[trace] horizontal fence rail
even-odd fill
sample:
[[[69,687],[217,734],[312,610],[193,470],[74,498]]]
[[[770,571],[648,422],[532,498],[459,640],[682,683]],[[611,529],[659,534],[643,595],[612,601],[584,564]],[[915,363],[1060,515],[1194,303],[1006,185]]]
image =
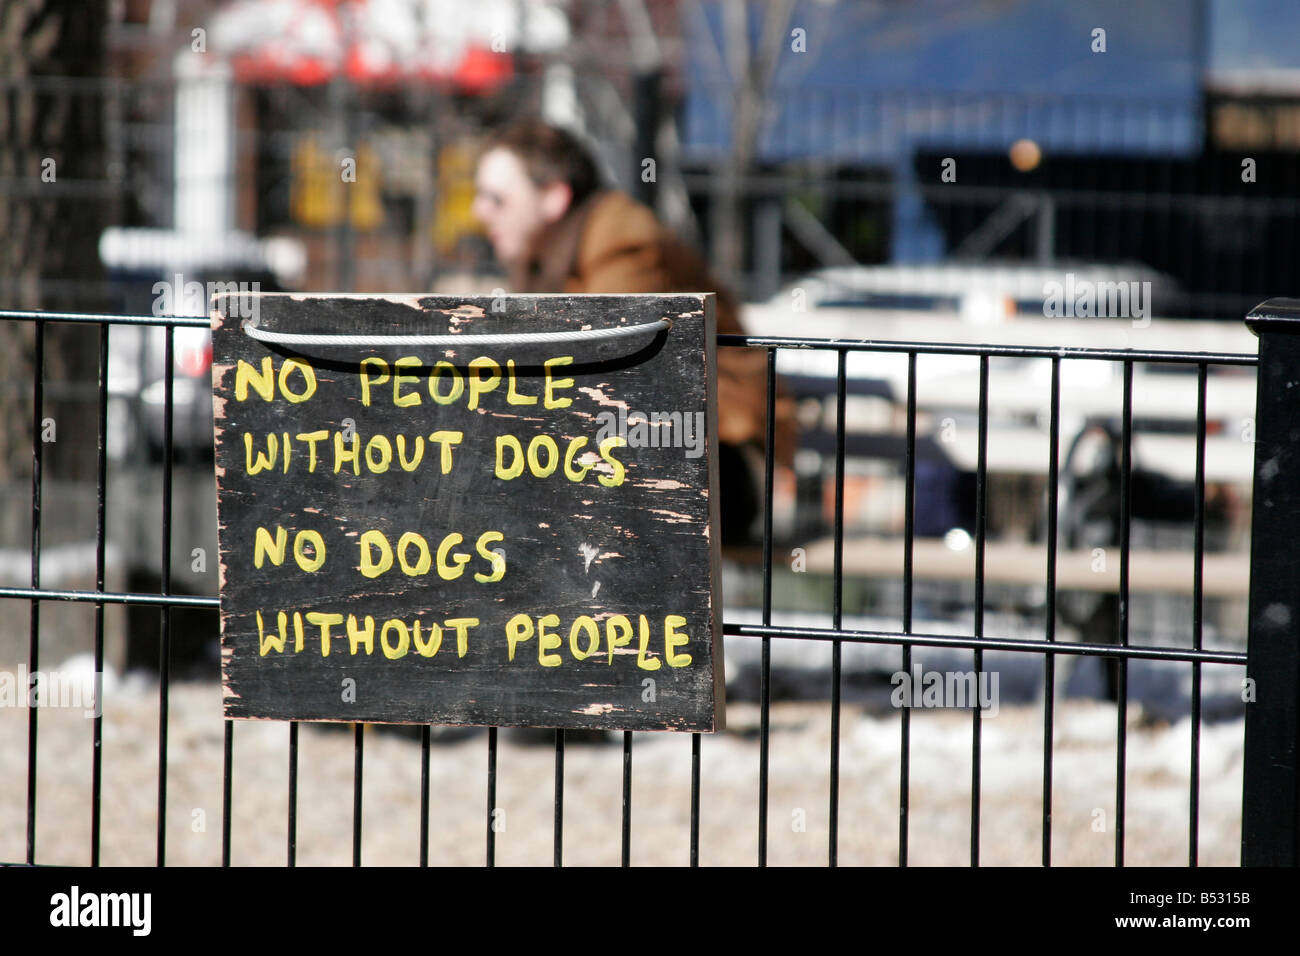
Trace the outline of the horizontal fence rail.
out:
[[[1188,864],[1197,865],[1202,666],[1243,666],[1253,678],[1274,667],[1298,676],[1296,642],[1275,602],[1260,606],[1260,564],[1271,560],[1259,535],[1252,545],[1251,639],[1245,652],[1203,647],[1207,407],[1209,367],[1261,367],[1258,454],[1297,456],[1276,410],[1266,419],[1266,388],[1272,401],[1287,389],[1284,371],[1300,364],[1300,349],[1288,336],[1293,315],[1275,310],[1267,320],[1252,316],[1261,339],[1261,354],[1009,346],[731,335],[718,336],[720,346],[766,351],[768,450],[774,446],[779,352],[813,350],[835,353],[837,370],[826,392],[834,395],[832,625],[829,629],[773,624],[774,455],[765,455],[763,474],[761,623],[724,622],[724,635],[761,641],[757,863],[767,863],[772,687],[772,640],[831,642],[828,863],[838,863],[843,644],[899,646],[903,673],[912,673],[914,647],[940,647],[972,652],[977,682],[989,650],[1041,655],[1044,675],[1041,863],[1052,864],[1054,680],[1057,655],[1105,658],[1117,669],[1115,864],[1124,865],[1128,663],[1134,659],[1186,663],[1192,670]],[[96,674],[104,667],[104,606],[117,604],[157,608],[161,614],[156,863],[166,864],[166,838],[170,614],[179,609],[217,609],[218,597],[172,593],[173,354],[176,329],[209,327],[207,318],[0,310],[0,319],[34,326],[30,586],[0,588],[0,598],[30,602],[28,666],[38,671],[41,648],[40,612],[43,602],[93,603]],[[1191,646],[1186,648],[1129,642],[1134,366],[1138,363],[1192,366],[1196,373],[1196,445]],[[1076,360],[1118,362],[1123,371],[1120,419],[1119,565],[1116,643],[1060,640],[1056,634],[1062,363]],[[975,476],[974,619],[970,635],[929,633],[915,629],[918,356],[965,355],[978,361],[978,456]],[[1050,361],[1044,557],[1045,617],[1042,639],[1019,639],[988,633],[985,613],[989,496],[990,359],[1032,358]],[[896,354],[907,358],[905,437],[903,461],[902,621],[899,631],[854,629],[844,624],[845,506],[849,381],[847,358],[854,353]],[[158,593],[107,590],[105,583],[106,425],[109,329],[114,326],[161,326],[166,333],[163,461],[161,585]],[[46,330],[52,322],[84,325],[99,330],[95,589],[46,588],[41,581],[43,446],[39,438],[44,404]],[[1295,862],[1295,717],[1298,680],[1277,699],[1247,707],[1243,862]],[[900,745],[898,863],[908,864],[912,715],[900,707]],[[38,863],[36,840],[38,707],[29,711],[25,863]],[[981,719],[976,706],[971,725],[970,863],[980,864]],[[487,734],[485,860],[494,865],[499,746],[496,727]],[[288,723],[288,864],[297,858],[299,724]],[[692,866],[700,863],[701,738],[691,735],[690,836],[685,858]],[[92,728],[91,866],[100,864],[102,712]],[[631,863],[633,732],[622,734],[621,862]],[[431,731],[421,729],[419,865],[429,863]],[[230,865],[234,721],[226,719],[223,742],[222,865]],[[554,731],[554,864],[563,863],[565,730]],[[362,860],[363,724],[354,730],[353,866]],[[1290,478],[1281,497],[1285,526],[1300,536],[1300,487]],[[1284,648],[1256,646],[1257,616],[1288,635]],[[1276,563],[1262,576],[1282,587]],[[1259,522],[1265,506],[1256,492],[1254,519]]]

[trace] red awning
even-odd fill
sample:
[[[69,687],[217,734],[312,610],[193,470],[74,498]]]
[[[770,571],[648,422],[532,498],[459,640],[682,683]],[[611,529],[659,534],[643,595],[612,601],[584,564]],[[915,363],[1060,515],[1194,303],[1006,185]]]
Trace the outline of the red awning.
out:
[[[568,41],[568,19],[560,8],[545,2],[529,2],[522,21],[515,0],[476,0],[472,5],[452,0],[235,0],[220,9],[209,26],[209,52],[229,58],[237,82],[320,85],[342,75],[358,85],[386,86],[410,83],[447,84],[470,93],[490,92],[505,83],[513,73],[513,51],[555,49]]]

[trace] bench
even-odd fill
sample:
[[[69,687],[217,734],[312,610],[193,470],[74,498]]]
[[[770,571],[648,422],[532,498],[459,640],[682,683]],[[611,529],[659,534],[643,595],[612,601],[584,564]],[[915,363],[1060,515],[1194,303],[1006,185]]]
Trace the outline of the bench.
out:
[[[1130,550],[1129,592],[1193,594],[1193,555],[1190,551]],[[986,542],[984,576],[987,583],[1030,586],[1046,584],[1046,546],[1019,542]],[[846,578],[902,579],[904,539],[896,537],[852,537],[843,542],[843,572]],[[1119,548],[1106,548],[1103,570],[1093,570],[1098,561],[1090,550],[1057,551],[1057,590],[1116,593],[1119,586]],[[913,548],[913,577],[920,580],[975,581],[975,545],[956,552],[939,539],[915,538]],[[1215,598],[1245,598],[1249,587],[1249,554],[1214,552],[1203,556],[1203,594]],[[830,575],[834,574],[834,540],[829,536],[797,545],[783,544],[773,550],[773,565],[791,564],[793,547],[802,547],[804,570],[810,574]],[[762,563],[762,548],[748,546],[723,549],[724,558],[746,566]]]

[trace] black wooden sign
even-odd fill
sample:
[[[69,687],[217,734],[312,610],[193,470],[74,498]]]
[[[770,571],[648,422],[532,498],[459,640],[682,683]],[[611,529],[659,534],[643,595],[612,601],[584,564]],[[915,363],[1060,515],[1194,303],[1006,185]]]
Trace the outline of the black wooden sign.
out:
[[[724,723],[718,537],[713,295],[442,297],[260,294],[213,298],[213,371],[225,712],[228,717],[645,730],[714,731]],[[627,329],[613,338],[520,341],[520,335]],[[393,342],[418,336],[455,337],[430,343]]]

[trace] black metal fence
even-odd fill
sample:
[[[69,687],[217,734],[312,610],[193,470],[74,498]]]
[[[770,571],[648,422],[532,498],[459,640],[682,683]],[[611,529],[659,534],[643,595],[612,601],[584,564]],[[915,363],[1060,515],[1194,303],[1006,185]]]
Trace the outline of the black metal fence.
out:
[[[1198,864],[1202,668],[1209,666],[1242,667],[1258,691],[1246,707],[1242,864],[1296,864],[1300,857],[1297,835],[1297,703],[1300,698],[1300,600],[1294,590],[1297,557],[1277,542],[1300,540],[1300,452],[1292,423],[1300,419],[1291,379],[1300,363],[1300,303],[1276,299],[1258,308],[1248,320],[1261,339],[1259,357],[1249,354],[1081,348],[1042,348],[720,335],[721,346],[766,349],[770,435],[779,351],[828,350],[836,355],[833,604],[829,629],[772,624],[774,460],[765,460],[761,624],[723,623],[726,637],[761,642],[757,863],[767,863],[770,719],[772,704],[771,650],[773,641],[828,642],[832,645],[829,691],[831,719],[828,862],[836,864],[839,846],[842,652],[845,643],[899,646],[903,671],[911,673],[914,647],[939,647],[970,652],[977,675],[990,651],[1040,656],[1044,674],[1041,863],[1052,864],[1054,672],[1060,654],[1114,660],[1118,675],[1114,863],[1124,865],[1129,661],[1146,660],[1188,664],[1192,673],[1188,864]],[[206,327],[206,319],[63,313],[0,312],[4,321],[30,323],[35,333],[35,373],[32,398],[31,573],[26,587],[0,587],[7,615],[25,603],[29,609],[28,667],[37,672],[42,650],[41,609],[49,602],[76,602],[93,606],[96,674],[103,670],[105,606],[157,608],[162,620],[158,650],[159,676],[157,863],[167,862],[166,834],[170,615],[178,609],[217,609],[218,598],[172,593],[173,339],[177,329]],[[1135,365],[1190,366],[1197,378],[1193,619],[1188,648],[1130,640],[1130,573]],[[1119,564],[1116,643],[1062,640],[1056,632],[1058,505],[1062,365],[1078,361],[1120,363],[1123,375],[1118,529]],[[913,608],[917,441],[917,359],[930,354],[971,356],[979,365],[973,630],[961,636],[916,631]],[[990,364],[1009,358],[1045,359],[1051,366],[1045,560],[1046,616],[1042,636],[1025,640],[987,632],[985,622]],[[907,357],[906,434],[902,466],[906,489],[902,624],[898,630],[856,630],[843,627],[847,358],[858,352],[889,353]],[[105,589],[106,425],[110,328],[144,324],[166,328],[161,579],[157,593]],[[45,340],[52,322],[99,329],[96,563],[94,589],[50,589],[41,582]],[[1249,643],[1245,651],[1204,646],[1203,627],[1206,485],[1207,381],[1213,367],[1259,367],[1253,524],[1251,563]],[[38,707],[28,712],[26,818],[1,822],[4,827],[25,825],[27,864],[42,862],[36,842]],[[898,863],[909,863],[910,708],[899,708],[900,744]],[[981,862],[981,719],[976,707],[971,726],[970,863]],[[90,864],[100,864],[103,712],[92,724]],[[231,863],[232,787],[236,730],[233,721],[224,721],[222,863]],[[289,723],[287,863],[294,865],[297,851],[299,725]],[[564,850],[565,731],[556,730],[554,744],[554,862],[561,864]],[[494,727],[487,736],[487,803],[483,820],[486,863],[494,864],[498,735]],[[412,862],[429,863],[431,729],[422,729],[419,849]],[[700,863],[701,737],[691,739],[690,840],[682,859]],[[621,859],[631,863],[633,732],[623,734]],[[355,726],[352,855],[354,865],[361,865],[364,727]]]

